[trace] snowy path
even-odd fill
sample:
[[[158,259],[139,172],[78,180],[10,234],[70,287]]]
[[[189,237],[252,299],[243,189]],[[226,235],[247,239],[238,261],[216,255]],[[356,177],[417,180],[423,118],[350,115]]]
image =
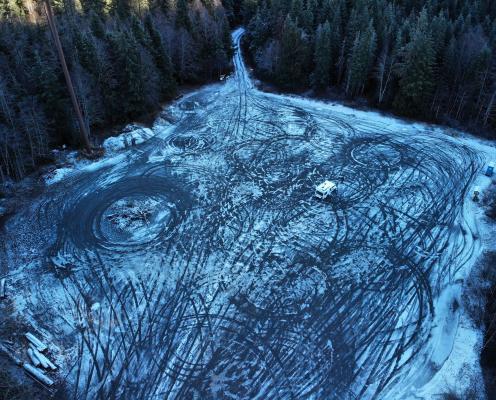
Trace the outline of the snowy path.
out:
[[[236,73],[221,84],[203,88],[181,100],[171,110],[179,120],[172,128],[154,127],[157,136],[97,170],[72,175],[54,185],[30,208],[22,211],[7,224],[5,236],[12,280],[16,288],[18,310],[65,350],[59,359],[70,372],[67,379],[75,398],[176,399],[368,399],[392,396],[407,370],[420,362],[433,325],[435,300],[480,249],[461,210],[469,189],[484,160],[476,152],[429,128],[342,107],[260,92],[253,87],[239,51],[235,56]],[[315,185],[325,179],[342,180],[337,198],[325,204],[311,198]],[[55,257],[66,269],[55,268],[49,257]],[[238,45],[242,33],[241,29],[232,35]]]

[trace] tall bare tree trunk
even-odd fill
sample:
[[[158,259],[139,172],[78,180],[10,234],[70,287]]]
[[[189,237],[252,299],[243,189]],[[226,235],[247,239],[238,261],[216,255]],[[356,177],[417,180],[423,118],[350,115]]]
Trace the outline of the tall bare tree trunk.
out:
[[[44,1],[45,10],[55,46],[58,54],[59,59],[64,75],[73,106],[74,110],[76,114],[82,138],[85,148],[91,153],[91,145],[89,141],[89,135],[77,100],[72,82],[67,66],[55,23],[55,21],[49,0]]]

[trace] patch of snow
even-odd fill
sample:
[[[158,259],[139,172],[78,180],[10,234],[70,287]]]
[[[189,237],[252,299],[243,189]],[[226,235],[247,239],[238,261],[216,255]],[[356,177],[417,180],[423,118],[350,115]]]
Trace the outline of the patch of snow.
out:
[[[61,167],[63,168],[56,169],[54,170],[46,176],[45,176],[44,180],[47,185],[51,185],[59,182],[72,173],[75,169],[67,167]]]
[[[47,186],[53,185],[61,182],[65,179],[79,173],[96,171],[104,167],[114,166],[126,158],[125,154],[121,154],[110,158],[105,157],[97,161],[87,160],[74,160],[72,164],[54,170],[44,176],[43,180]]]
[[[132,125],[132,129],[127,128],[121,135],[115,137],[111,137],[105,140],[103,144],[104,149],[108,152],[118,151],[141,144],[153,137],[155,135],[153,130],[149,128],[134,126],[136,125]]]
[[[474,237],[474,250],[465,263],[455,274],[438,298],[434,306],[435,314],[431,330],[431,338],[424,353],[424,364],[430,367],[421,367],[420,364],[409,369],[410,380],[415,383],[408,390],[399,394],[402,398],[423,399],[427,400],[439,397],[443,394],[453,392],[462,398],[468,389],[476,389],[475,399],[485,399],[485,394],[481,369],[479,360],[481,348],[483,343],[483,332],[470,320],[461,298],[464,282],[475,265],[484,248],[496,248],[495,226],[487,220],[480,202],[474,202],[471,198],[473,188],[479,186],[484,192],[490,185],[492,179],[480,173],[474,181],[466,197],[463,208],[463,222],[470,231]],[[491,144],[478,140],[474,140],[467,136],[462,139],[468,146],[480,150],[481,155],[495,156],[491,149]]]

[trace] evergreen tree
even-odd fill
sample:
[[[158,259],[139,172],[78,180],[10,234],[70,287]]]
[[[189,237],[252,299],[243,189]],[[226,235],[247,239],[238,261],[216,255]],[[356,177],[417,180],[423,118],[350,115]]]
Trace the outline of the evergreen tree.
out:
[[[316,36],[314,58],[315,68],[312,77],[312,83],[314,88],[318,90],[323,89],[329,86],[332,57],[331,50],[331,30],[329,22],[325,22],[324,25],[319,25]]]
[[[90,34],[86,34],[76,29],[74,32],[74,39],[75,45],[80,63],[84,68],[90,72],[95,76],[97,76],[99,72],[99,63],[96,46],[95,46],[94,42],[90,36]]]
[[[322,0],[322,3],[320,8],[320,12],[315,13],[319,24],[323,24],[326,21],[332,21],[333,16],[334,14],[334,10],[339,9],[333,0]]]
[[[9,0],[0,0],[0,18],[2,18],[7,19],[11,17],[13,11],[11,6]]]
[[[288,15],[285,21],[281,37],[281,50],[280,59],[277,70],[277,78],[281,85],[289,87],[296,87],[303,86],[305,82],[304,68],[307,62],[307,44],[304,39],[302,30],[299,28],[289,15]]]
[[[398,93],[395,100],[395,107],[399,112],[409,115],[423,115],[425,110],[430,106],[430,99],[435,85],[434,78],[434,70],[435,56],[434,45],[428,25],[427,11],[423,9],[417,20],[417,25],[413,33],[411,41],[407,44],[405,51],[405,59],[402,67],[401,76]]]
[[[359,31],[356,36],[348,62],[348,66],[346,86],[345,92],[349,95],[353,96],[362,94],[373,62],[376,48],[376,34],[371,22],[364,32]]]
[[[41,100],[45,113],[49,118],[47,122],[50,128],[57,132],[56,142],[64,141],[67,143],[71,143],[75,133],[73,129],[74,125],[68,110],[71,110],[69,100],[65,90],[65,84],[62,77],[62,72],[59,67],[55,56],[48,53],[41,55],[39,51],[35,50],[33,63],[30,72],[31,83],[35,89],[37,97]]]
[[[304,7],[303,0],[292,0],[291,5],[290,17],[295,21],[303,19],[302,18]]]
[[[87,13],[94,12],[100,16],[103,16],[105,8],[105,1],[103,0],[81,0],[81,4],[84,12]]]
[[[242,3],[241,4],[241,8],[240,11],[243,23],[248,26],[250,20],[252,19],[256,12],[258,4],[258,0],[243,0],[238,2]]]
[[[171,1],[173,0],[157,0],[153,2],[154,7],[151,8],[159,8],[163,13],[167,15],[171,10]]]
[[[175,25],[177,29],[178,29],[182,28],[187,30],[191,30],[191,21],[189,15],[188,0],[177,0],[176,7],[176,12]]]
[[[136,39],[141,46],[147,46],[148,44],[148,37],[145,33],[142,22],[141,21],[136,15],[132,15],[130,18],[131,22],[131,30],[135,39]]]
[[[342,17],[342,13],[341,6],[338,4],[334,10],[333,14],[331,14],[332,18],[330,21],[331,33],[330,43],[331,45],[331,60],[337,60],[333,63],[336,65],[340,55],[340,50],[345,44],[343,36],[343,31],[342,24],[343,26]],[[330,68],[334,69],[335,65]]]
[[[90,26],[93,33],[96,37],[100,39],[104,39],[105,37],[105,29],[103,25],[102,21],[99,15],[91,11],[90,16]]]
[[[301,21],[300,19],[301,27],[309,34],[313,34],[314,30],[314,15],[312,7],[312,3],[308,0],[305,8],[301,14]]]
[[[110,7],[111,12],[116,14],[118,16],[123,19],[126,18],[131,15],[132,8],[131,5],[131,0],[111,0]]]
[[[117,82],[117,90],[120,95],[120,99],[121,109],[124,114],[131,118],[138,116],[145,111],[147,106],[145,92],[145,76],[142,65],[138,44],[132,35],[125,31],[113,33],[109,38],[112,50],[115,77]]]
[[[176,91],[176,83],[173,74],[173,69],[169,54],[164,46],[162,39],[154,24],[150,14],[148,14],[145,20],[145,26],[150,38],[150,51],[154,59],[160,74],[160,83],[162,96],[165,98],[172,98]]]
[[[268,16],[269,10],[263,6],[258,9],[256,14],[254,18],[250,21],[248,28],[248,34],[250,37],[250,41],[252,48],[257,48],[262,46],[267,40],[270,36],[271,32],[271,28],[268,22]]]

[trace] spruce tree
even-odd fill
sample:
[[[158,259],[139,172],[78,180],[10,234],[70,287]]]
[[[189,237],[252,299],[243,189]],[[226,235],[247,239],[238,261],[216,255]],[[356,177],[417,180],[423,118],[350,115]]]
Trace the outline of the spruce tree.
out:
[[[374,59],[376,47],[376,34],[372,23],[370,23],[367,29],[362,32],[360,31],[357,33],[348,62],[346,86],[345,90],[346,94],[353,96],[362,94]]]
[[[182,28],[187,30],[191,30],[191,21],[189,15],[189,13],[188,0],[177,0],[176,7],[176,12],[175,25],[177,29],[178,29]]]
[[[78,58],[83,68],[90,72],[95,76],[97,76],[99,72],[99,62],[96,47],[90,33],[84,33],[78,30],[74,30],[74,41],[77,52]]]
[[[173,67],[168,53],[164,45],[161,37],[154,24],[150,14],[148,14],[145,20],[145,27],[150,38],[150,44],[149,49],[154,59],[156,65],[160,73],[160,79],[161,95],[165,98],[172,98],[176,91],[176,83],[173,74]]]
[[[260,7],[257,11],[256,15],[251,21],[248,27],[248,33],[250,37],[250,41],[252,48],[257,48],[262,47],[267,40],[270,36],[271,32],[271,28],[268,22],[268,16],[269,10],[265,7]]]
[[[316,17],[318,20],[319,24],[323,24],[326,21],[332,21],[333,13],[334,15],[334,10],[339,9],[336,5],[333,0],[322,0],[322,3],[320,9],[318,13],[316,13]]]
[[[302,18],[303,10],[304,12],[304,7],[303,0],[292,0],[291,4],[291,8],[290,15],[291,17],[294,21],[299,20]]]
[[[307,60],[307,45],[303,38],[303,32],[296,24],[289,15],[286,18],[283,28],[281,38],[281,52],[280,59],[277,70],[277,79],[280,84],[287,87],[300,87],[304,85],[306,81],[304,71]]]
[[[12,8],[10,4],[9,0],[0,0],[0,17],[3,18],[7,19],[11,17],[12,13]]]
[[[105,37],[105,29],[100,16],[94,12],[90,12],[90,24],[91,30],[96,37],[100,39],[104,39]]]
[[[111,12],[115,14],[121,18],[124,19],[130,16],[131,14],[132,9],[131,4],[131,0],[111,0],[110,7]]]
[[[131,21],[131,30],[133,34],[134,37],[141,46],[147,46],[148,42],[148,38],[146,34],[145,33],[142,22],[136,15],[132,15],[130,19]]]
[[[309,34],[313,34],[314,30],[314,14],[312,8],[312,3],[309,1],[307,1],[307,5],[303,11],[302,10],[300,23],[302,28]]]
[[[425,115],[425,111],[429,108],[431,95],[435,86],[434,78],[434,70],[435,56],[434,45],[429,28],[427,13],[424,8],[419,16],[411,40],[407,45],[405,51],[405,59],[401,71],[401,78],[399,84],[399,91],[395,99],[394,105],[397,111],[407,115]]]
[[[258,0],[237,0],[242,3],[240,12],[242,17],[243,23],[248,26],[250,20],[252,19],[256,12],[258,4]]]
[[[325,22],[324,25],[318,25],[316,36],[314,58],[315,68],[312,77],[312,85],[317,90],[325,89],[330,84],[330,76],[332,57],[331,50],[331,30],[329,22]]]
[[[35,89],[35,94],[41,101],[45,113],[49,118],[47,122],[50,128],[57,132],[57,142],[62,141],[68,143],[72,142],[74,131],[74,125],[70,113],[71,107],[62,76],[62,72],[54,55],[47,52],[41,53],[35,50],[33,63],[31,67],[30,74],[31,83]]]
[[[171,1],[173,0],[158,0],[156,3],[156,4],[160,9],[163,13],[167,15],[171,10]]]
[[[105,8],[105,1],[103,0],[81,0],[82,10],[86,13],[94,12],[100,16],[103,16]]]
[[[140,53],[137,42],[132,35],[125,31],[113,33],[109,38],[112,50],[114,75],[117,81],[117,91],[120,97],[120,104],[122,112],[127,116],[131,118],[138,116],[146,110],[147,105],[145,101],[145,75],[142,66]]]

